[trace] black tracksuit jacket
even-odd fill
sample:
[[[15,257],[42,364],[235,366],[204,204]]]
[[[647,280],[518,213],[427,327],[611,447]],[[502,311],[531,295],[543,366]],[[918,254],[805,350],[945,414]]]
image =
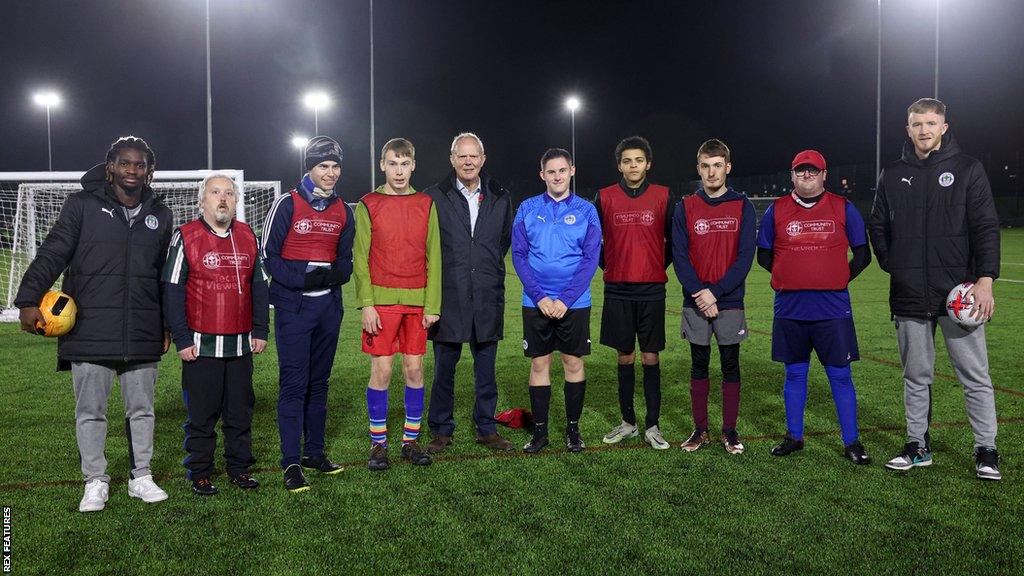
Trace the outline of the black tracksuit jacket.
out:
[[[923,160],[917,158],[912,142],[905,141],[902,158],[886,166],[881,174],[868,225],[869,236],[880,267],[890,274],[890,307],[893,315],[923,318],[931,318],[945,314],[945,299],[953,287],[965,281],[975,281],[980,277],[997,278],[999,274],[1000,240],[999,223],[990,186],[983,167],[979,161],[962,153],[955,139],[949,131],[943,137],[941,147]]]
[[[174,224],[172,214],[147,184],[142,192],[141,209],[130,227],[121,203],[106,180],[105,165],[100,163],[82,176],[83,191],[69,195],[62,208],[58,219],[37,251],[37,255],[23,276],[15,302],[18,308],[38,306],[40,299],[63,272],[62,290],[75,299],[78,309],[75,327],[58,341],[58,356],[61,368],[69,368],[69,361],[106,362],[139,362],[158,361],[162,355],[164,326],[161,310],[160,276]]]

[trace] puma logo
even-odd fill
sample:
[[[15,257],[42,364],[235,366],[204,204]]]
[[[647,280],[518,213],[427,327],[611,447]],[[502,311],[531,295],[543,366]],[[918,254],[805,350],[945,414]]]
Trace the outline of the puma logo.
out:
[[[537,218],[541,220],[546,222],[545,217],[541,215],[537,215]]]
[[[911,177],[909,178],[904,177],[900,179],[902,180],[901,181],[908,183],[907,184],[912,186],[912,179],[915,177]]]
[[[111,218],[114,218],[114,213],[112,209],[102,208],[101,207],[101,211],[109,214]]]

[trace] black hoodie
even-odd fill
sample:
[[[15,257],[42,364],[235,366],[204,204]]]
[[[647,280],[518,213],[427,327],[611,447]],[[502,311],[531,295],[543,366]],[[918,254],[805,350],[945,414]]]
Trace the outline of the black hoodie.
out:
[[[926,318],[945,314],[945,299],[950,289],[964,281],[975,281],[980,277],[998,278],[1000,247],[999,224],[988,179],[980,162],[962,153],[951,133],[947,131],[939,148],[923,160],[917,157],[912,142],[905,142],[901,159],[888,165],[880,176],[868,227],[871,242],[880,267],[890,274],[890,307],[893,315]]]
[[[140,211],[130,227],[123,208],[106,179],[105,164],[99,164],[84,174],[81,180],[83,191],[68,196],[57,220],[38,249],[37,254],[22,279],[15,303],[18,308],[37,306],[42,296],[63,272],[62,290],[72,296],[79,308],[73,330],[58,340],[58,355],[62,369],[71,361],[104,362],[137,362],[158,361],[162,354],[164,328],[161,313],[160,274],[173,228],[173,215],[147,184],[142,190]]]

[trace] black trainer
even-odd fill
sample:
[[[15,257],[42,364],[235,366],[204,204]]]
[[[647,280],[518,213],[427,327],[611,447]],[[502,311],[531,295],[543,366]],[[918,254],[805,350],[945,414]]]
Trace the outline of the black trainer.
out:
[[[339,473],[344,470],[343,466],[332,462],[326,455],[319,458],[303,457],[301,461],[301,467],[309,469],[313,469],[325,474],[331,475]]]
[[[387,447],[381,444],[374,443],[371,448],[368,464],[368,469],[372,471],[384,471],[391,467],[387,452]]]
[[[859,440],[857,440],[844,448],[844,456],[855,464],[858,465],[866,465],[871,464],[872,460]]]
[[[569,425],[566,430],[566,445],[568,450],[573,453],[578,453],[584,451],[585,445],[581,437],[578,426],[574,425]]]
[[[528,454],[535,454],[540,452],[545,447],[549,445],[549,440],[547,434],[539,435],[535,433],[531,440],[523,447],[523,451]]]
[[[792,453],[803,449],[805,441],[793,439],[787,433],[779,444],[772,448],[771,454],[775,456],[786,456]]]
[[[230,477],[230,482],[239,488],[249,490],[255,489],[259,487],[259,483],[257,479],[245,473],[235,476]]]
[[[983,447],[975,448],[974,456],[976,461],[976,474],[979,479],[997,481],[1002,479],[1001,473],[998,468],[999,458],[998,452],[995,448]]]
[[[216,494],[220,491],[212,483],[209,477],[195,478],[192,483],[192,488],[195,494],[206,496],[211,496]]]
[[[401,450],[401,458],[406,461],[418,466],[426,466],[432,464],[432,459],[421,447],[416,440],[404,443]]]
[[[284,476],[284,483],[285,487],[289,492],[296,493],[302,492],[310,490],[310,486],[305,477],[299,464],[292,464],[285,469]]]

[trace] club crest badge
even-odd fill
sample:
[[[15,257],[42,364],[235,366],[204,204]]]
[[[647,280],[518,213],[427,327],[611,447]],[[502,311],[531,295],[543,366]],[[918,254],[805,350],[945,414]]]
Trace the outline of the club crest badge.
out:
[[[571,225],[575,224],[576,220],[576,216],[573,214],[569,214],[565,216],[563,220],[565,224],[570,225]]]
[[[204,256],[202,261],[204,266],[209,269],[216,269],[220,267],[220,258],[216,252],[209,252]]]
[[[153,215],[148,215],[145,219],[145,223],[148,228],[152,230],[156,230],[159,225],[159,221],[157,217]]]
[[[938,180],[939,184],[943,187],[948,187],[952,185],[955,180],[954,175],[950,172],[945,172],[940,175]]]
[[[302,219],[295,223],[294,230],[299,234],[308,234],[312,229],[312,223],[307,219]]]

